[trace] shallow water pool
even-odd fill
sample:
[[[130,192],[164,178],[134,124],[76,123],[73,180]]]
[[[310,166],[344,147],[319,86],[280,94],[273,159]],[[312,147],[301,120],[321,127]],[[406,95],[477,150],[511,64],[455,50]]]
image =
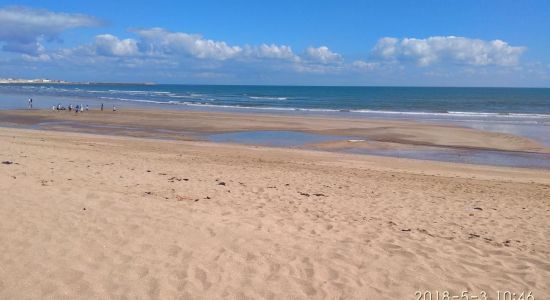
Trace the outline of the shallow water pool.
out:
[[[342,140],[353,138],[354,137],[337,136],[308,133],[297,131],[283,131],[275,130],[273,131],[247,131],[223,133],[214,134],[207,136],[207,139],[214,142],[234,143],[260,145],[278,147],[302,147],[308,144]]]
[[[343,150],[348,153],[363,154],[406,158],[428,160],[473,164],[502,166],[517,167],[550,169],[550,154],[539,153],[521,152],[483,150],[461,150],[444,148],[432,150],[377,150],[354,148]]]

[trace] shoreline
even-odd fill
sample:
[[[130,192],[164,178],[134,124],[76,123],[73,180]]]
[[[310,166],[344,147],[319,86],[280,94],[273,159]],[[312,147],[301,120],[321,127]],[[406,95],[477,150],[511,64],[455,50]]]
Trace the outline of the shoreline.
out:
[[[338,93],[328,88],[318,87],[305,91],[303,87],[275,87],[271,89],[267,87],[172,85],[159,88],[133,87],[129,85],[119,88],[103,88],[99,85],[96,89],[88,86],[59,88],[44,88],[38,87],[26,89],[8,87],[0,92],[0,97],[4,99],[0,104],[0,109],[12,109],[25,108],[28,95],[37,96],[37,108],[50,109],[53,105],[74,103],[89,104],[97,109],[102,102],[109,106],[114,105],[120,108],[174,111],[216,112],[233,114],[270,115],[274,114],[284,116],[374,120],[391,120],[432,124],[444,124],[481,130],[522,136],[536,141],[550,148],[550,112],[542,108],[511,105],[508,110],[504,107],[498,108],[490,101],[486,110],[479,106],[455,106],[441,100],[441,106],[423,106],[421,100],[418,104],[418,109],[412,109],[407,99],[425,97],[431,101],[440,101],[429,92],[423,92],[405,87],[397,88],[386,88],[360,87],[350,88],[340,87]],[[452,97],[472,102],[479,95],[468,89],[454,88],[447,88]],[[402,91],[389,97],[390,106],[377,104],[377,98],[387,96],[379,89],[399,90]],[[497,99],[502,98],[513,104],[514,97],[531,97],[530,93],[523,91],[512,96],[499,92],[494,95]],[[374,101],[371,106],[367,100],[363,101],[363,96],[354,89],[363,89],[366,96]],[[545,105],[546,95],[538,95],[537,105]],[[346,95],[356,100],[347,100],[340,104],[341,95],[345,99]],[[395,97],[402,98],[404,104],[398,106]],[[327,89],[323,93],[319,93],[319,89]],[[485,102],[491,99],[486,95]]]
[[[130,99],[115,97],[93,97],[89,95],[61,95],[55,96],[47,95],[38,95],[41,101],[37,108],[42,109],[49,109],[53,105],[60,104],[64,105],[91,102],[97,105],[104,103],[111,105],[123,106],[132,109],[164,110],[239,113],[288,115],[301,116],[337,117],[342,118],[372,118],[406,120],[416,119],[428,121],[435,120],[452,122],[461,120],[452,117],[465,117],[480,121],[486,118],[490,118],[494,121],[503,121],[528,119],[543,122],[550,122],[550,113],[506,111],[457,111],[450,110],[440,111],[388,110],[361,108],[330,108],[267,106],[252,106],[212,104],[208,102],[183,102],[175,100],[171,101],[162,100]],[[27,95],[18,93],[1,93],[1,97],[10,99],[2,109],[11,110],[26,108]],[[287,97],[253,96],[245,96],[254,99],[274,99]],[[157,93],[164,94],[168,92],[151,92],[153,94]]]
[[[363,119],[348,119],[319,116],[298,116],[240,113],[129,109],[115,112],[92,110],[77,114],[66,111],[55,111],[40,109],[31,110],[0,110],[0,126],[103,134],[181,140],[212,140],[213,135],[238,133],[236,138],[221,141],[239,143],[239,135],[246,139],[246,144],[270,145],[269,136],[287,132],[291,139],[294,132],[315,137],[325,137],[326,140],[312,138],[308,143],[308,136],[295,138],[294,147],[328,151],[361,153],[378,155],[399,156],[422,159],[428,151],[445,154],[441,161],[461,162],[454,157],[466,156],[470,153],[478,155],[488,155],[493,152],[503,157],[496,161],[496,165],[521,166],[521,164],[535,165],[546,156],[550,156],[550,148],[525,137],[479,130],[453,125],[399,120]],[[264,143],[256,142],[250,134],[263,132]],[[519,157],[518,162],[506,160],[515,160],[514,155]],[[550,168],[542,163],[542,167]]]

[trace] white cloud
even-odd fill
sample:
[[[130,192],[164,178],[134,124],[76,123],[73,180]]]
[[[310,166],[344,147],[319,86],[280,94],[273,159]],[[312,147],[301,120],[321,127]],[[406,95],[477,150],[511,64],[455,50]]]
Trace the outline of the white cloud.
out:
[[[278,45],[272,44],[270,45],[264,44],[256,47],[246,46],[245,55],[258,58],[264,58],[279,59],[293,61],[299,61],[299,57],[294,54],[290,46],[282,45]]]
[[[41,39],[54,40],[58,38],[60,33],[66,30],[81,27],[90,27],[102,25],[100,21],[93,17],[81,14],[76,14],[58,13],[40,9],[13,6],[9,7],[0,8],[0,42],[5,42],[2,49],[5,51],[17,52],[32,55],[38,55],[42,49]]]
[[[138,49],[136,40],[130,39],[124,39],[122,40],[112,35],[108,34],[104,34],[96,36],[93,45],[97,54],[108,56],[134,56],[138,54]]]
[[[374,47],[372,51],[374,55],[380,57],[384,59],[396,59],[399,53],[398,46],[399,41],[397,38],[385,37],[380,39],[379,39],[377,43]]]
[[[263,44],[257,46],[241,45],[230,45],[223,41],[217,41],[204,38],[200,35],[181,32],[173,32],[160,28],[151,28],[149,29],[129,30],[135,37],[125,39],[109,34],[96,35],[91,43],[71,48],[60,49],[47,52],[50,56],[52,61],[64,61],[80,65],[88,64],[118,66],[132,68],[180,68],[184,65],[186,70],[203,71],[212,72],[212,70],[239,70],[246,69],[251,70],[262,69],[276,71],[292,69],[294,65],[300,63],[300,57],[294,53],[289,45]]]
[[[22,58],[26,61],[33,62],[46,62],[51,61],[51,56],[47,54],[41,54],[34,56],[26,54],[22,54]]]
[[[453,63],[477,66],[495,65],[502,66],[512,66],[517,64],[521,55],[526,49],[525,47],[519,47],[511,46],[506,42],[499,40],[488,41],[477,39],[472,39],[463,37],[447,36],[437,36],[424,39],[409,38],[399,39],[387,37],[379,40],[372,50],[373,56],[387,60],[402,61],[412,61],[421,66],[426,66],[438,63]]]
[[[178,55],[184,55],[196,58],[216,60],[222,61],[230,59],[264,58],[271,59],[279,59],[293,61],[298,61],[299,57],[293,53],[291,47],[285,45],[263,44],[256,46],[244,45],[246,46],[230,45],[223,41],[217,41],[203,38],[201,35],[182,32],[171,32],[161,28],[152,28],[148,29],[131,30],[139,36],[137,44],[138,48],[143,54],[151,56]]]
[[[140,37],[137,45],[141,51],[151,55],[169,55],[186,54],[198,58],[206,59],[225,60],[236,56],[244,50],[240,47],[236,46],[230,46],[226,43],[222,41],[216,41],[202,38],[202,36],[180,32],[170,32],[161,28],[153,28],[149,29],[132,30]]]
[[[322,46],[317,48],[311,47],[307,48],[305,52],[306,56],[311,60],[312,60],[323,63],[329,63],[337,61],[339,61],[343,58],[340,54],[333,52],[327,47],[326,46]]]
[[[199,35],[180,32],[171,32],[161,28],[152,28],[148,29],[130,30],[137,35],[136,39],[131,38],[123,39],[110,34],[104,34],[96,36],[93,43],[70,49],[64,49],[58,52],[62,56],[85,56],[89,58],[93,56],[104,57],[117,57],[121,59],[130,58],[138,58],[144,60],[162,59],[175,62],[180,61],[190,62],[194,59],[206,68],[210,68],[212,63],[234,60],[242,62],[256,62],[260,60],[281,60],[293,63],[300,63],[300,57],[295,54],[289,46],[272,44],[262,44],[258,46],[232,46],[223,41],[217,41],[206,39]]]

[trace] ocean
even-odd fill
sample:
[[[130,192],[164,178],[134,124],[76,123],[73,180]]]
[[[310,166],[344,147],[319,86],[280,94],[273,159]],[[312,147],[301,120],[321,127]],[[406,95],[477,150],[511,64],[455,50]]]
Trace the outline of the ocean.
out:
[[[245,109],[330,111],[345,111],[371,113],[433,114],[500,115],[526,115],[550,117],[550,89],[536,88],[456,88],[434,87],[338,87],[316,86],[234,86],[212,85],[147,85],[125,84],[53,84],[51,85],[0,85],[0,94],[19,95],[24,98],[58,97],[60,102],[93,100],[107,102],[112,101],[121,102],[189,106],[230,107]]]

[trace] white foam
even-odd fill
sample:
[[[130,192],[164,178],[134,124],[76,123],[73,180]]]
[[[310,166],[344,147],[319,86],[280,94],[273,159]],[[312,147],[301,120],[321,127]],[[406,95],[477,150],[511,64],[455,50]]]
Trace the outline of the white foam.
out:
[[[550,114],[537,114],[515,113],[503,113],[481,112],[463,112],[459,111],[439,112],[423,112],[401,111],[395,111],[373,110],[362,109],[358,110],[350,110],[353,112],[363,113],[380,114],[408,115],[441,116],[450,116],[473,117],[483,117],[506,118],[550,118]]]
[[[250,99],[261,100],[286,100],[289,98],[285,97],[279,97],[261,96],[249,96]]]
[[[293,111],[316,112],[321,112],[334,113],[345,112],[369,114],[378,115],[377,114],[403,116],[418,116],[435,117],[435,116],[451,118],[472,117],[483,118],[490,117],[495,119],[515,121],[514,120],[536,124],[540,124],[541,119],[550,119],[550,114],[534,114],[512,113],[507,114],[478,112],[461,112],[457,111],[445,112],[422,112],[400,111],[368,110],[369,109],[351,110],[321,108],[307,108],[285,107],[263,107],[239,105],[230,105],[190,102],[168,101],[160,101],[140,99],[134,99],[114,97],[98,97],[104,99],[134,102],[162,104],[173,104],[203,107],[213,107],[239,109],[263,110],[276,111]],[[168,97],[177,98],[195,99],[193,97],[178,95],[171,95]],[[209,101],[214,101],[217,99],[210,98],[202,100]],[[530,121],[525,119],[532,119]]]

